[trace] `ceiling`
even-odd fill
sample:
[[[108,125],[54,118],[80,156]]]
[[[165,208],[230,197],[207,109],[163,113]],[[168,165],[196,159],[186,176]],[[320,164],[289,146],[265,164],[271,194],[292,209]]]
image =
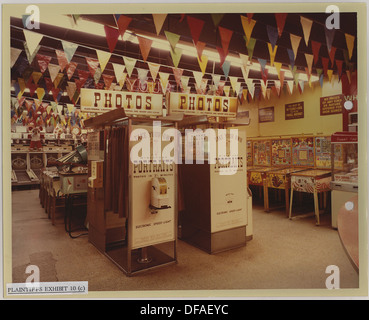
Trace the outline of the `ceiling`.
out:
[[[52,57],[51,63],[58,64],[54,49],[63,50],[61,40],[80,44],[77,50],[72,60],[77,63],[79,68],[88,69],[85,57],[97,58],[95,49],[109,51],[106,37],[78,31],[78,20],[77,26],[73,28],[41,24],[40,30],[44,36],[41,41],[38,53]],[[309,39],[322,43],[319,56],[329,57],[324,30],[324,25],[329,14],[321,13],[288,13],[282,34],[277,41],[278,49],[274,61],[282,62],[284,68],[288,68],[290,61],[286,48],[291,48],[290,33],[302,37],[295,63],[297,70],[305,73],[306,61],[304,53],[312,54],[311,41],[306,46],[302,27],[300,21],[301,16],[314,21]],[[127,14],[132,20],[126,32],[133,34],[149,35],[166,40],[164,30],[180,35],[180,42],[193,45],[191,34],[185,15],[177,14],[168,14],[159,35],[156,32],[152,14]],[[252,63],[258,64],[257,58],[269,60],[267,25],[277,27],[274,13],[255,13],[252,18],[256,23],[251,36],[256,39]],[[239,14],[230,13],[223,16],[218,25],[233,31],[229,46],[229,54],[235,56],[239,53],[248,54],[244,37],[244,32]],[[335,58],[344,61],[343,50],[347,49],[345,33],[357,36],[357,21],[356,13],[340,13],[340,29],[336,30],[332,46],[337,48]],[[142,60],[142,56],[138,45],[129,41],[119,40],[115,48],[104,73],[114,75],[114,71],[111,63],[122,63],[122,55],[137,59],[136,68],[148,68],[146,62]],[[221,46],[221,41],[218,30],[215,26],[211,14],[189,14],[205,22],[198,41],[206,42],[206,49],[212,50],[216,52],[216,48]],[[160,71],[172,74],[173,62],[169,51],[151,48],[147,61],[161,64]],[[22,49],[21,56],[26,57],[24,46],[25,38],[23,32],[23,24],[20,18],[12,17],[10,21],[11,27],[11,47]],[[97,15],[82,15],[78,18],[98,24],[117,27],[115,16],[111,14]],[[192,71],[201,71],[197,58],[183,55],[177,67],[184,69],[183,75],[192,76]],[[211,79],[212,74],[224,75],[220,63],[208,61],[204,77]],[[12,69],[12,80],[16,81],[25,71],[16,64]],[[241,68],[231,65],[229,75],[242,78]],[[259,70],[254,70],[249,73],[250,78],[261,79],[261,74]],[[351,62],[356,66],[357,61],[356,44],[355,40]],[[29,65],[24,67],[33,70],[39,70],[36,59]],[[313,69],[313,73],[317,73],[315,68],[323,68],[320,59]],[[59,85],[62,89],[67,83],[66,76]],[[277,75],[269,74],[268,80],[278,79]],[[60,102],[68,102],[68,97],[64,96]],[[189,85],[193,85],[195,80],[191,77]],[[169,81],[175,82],[173,74]],[[71,81],[79,76],[75,73]]]

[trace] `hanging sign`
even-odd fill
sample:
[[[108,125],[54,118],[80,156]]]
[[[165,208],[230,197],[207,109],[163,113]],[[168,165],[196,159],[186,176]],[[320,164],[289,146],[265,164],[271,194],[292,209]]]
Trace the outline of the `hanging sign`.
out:
[[[336,95],[332,96],[326,97],[321,97],[320,100],[320,115],[327,115],[338,114],[342,113],[342,107],[344,102],[343,97],[343,95]]]
[[[294,119],[304,118],[304,102],[302,101],[303,102],[299,102],[287,104],[285,106],[285,120],[289,120]]]
[[[202,95],[182,93],[171,92],[168,96],[169,102],[168,101],[169,109],[169,113],[182,113],[186,115],[207,115],[211,116],[232,117],[236,117],[237,113],[238,103],[237,97],[230,97],[207,95]]]
[[[81,112],[98,113],[103,113],[118,108],[124,108],[126,114],[129,115],[156,116],[162,116],[162,110],[163,96],[160,94],[152,94],[136,92],[129,92],[91,89],[81,88],[80,96]]]

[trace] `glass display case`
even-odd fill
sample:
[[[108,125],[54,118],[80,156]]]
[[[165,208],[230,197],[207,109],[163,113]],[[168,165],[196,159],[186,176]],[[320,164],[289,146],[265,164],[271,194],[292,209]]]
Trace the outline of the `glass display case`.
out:
[[[332,209],[332,227],[336,229],[337,227],[337,216],[340,208],[350,199],[358,194],[358,137],[357,132],[338,132],[333,134],[331,140],[331,149],[332,147],[331,155],[332,159],[331,163],[332,169],[332,178],[331,185],[332,195],[331,199]]]

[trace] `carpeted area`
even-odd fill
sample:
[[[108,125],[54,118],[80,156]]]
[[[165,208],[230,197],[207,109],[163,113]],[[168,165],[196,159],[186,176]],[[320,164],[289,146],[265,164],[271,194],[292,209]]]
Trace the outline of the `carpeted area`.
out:
[[[219,290],[224,291],[221,295],[248,296],[261,293],[255,289],[270,290],[271,295],[275,294],[274,289],[326,289],[325,282],[328,276],[325,272],[329,265],[338,266],[340,273],[340,288],[359,288],[359,277],[350,262],[341,244],[337,230],[332,229],[330,225],[330,214],[321,215],[321,225],[316,227],[314,217],[300,218],[291,220],[287,219],[284,210],[276,210],[266,213],[260,205],[254,203],[253,218],[253,239],[244,247],[217,254],[210,255],[180,240],[177,247],[178,263],[158,269],[128,277],[113,263],[90,243],[87,236],[82,236],[75,239],[70,238],[64,227],[63,211],[58,213],[54,227],[39,202],[38,190],[12,191],[12,282],[24,282],[28,275],[24,271],[29,264],[38,265],[40,272],[40,280],[44,282],[65,281],[88,281],[89,292],[121,292],[130,297],[151,296],[153,291],[171,290],[164,294],[183,297],[196,295],[204,290],[212,290],[207,295],[219,295]]]

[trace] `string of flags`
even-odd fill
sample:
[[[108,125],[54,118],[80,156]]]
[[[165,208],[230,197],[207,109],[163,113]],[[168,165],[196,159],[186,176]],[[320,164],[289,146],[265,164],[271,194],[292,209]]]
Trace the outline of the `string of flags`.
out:
[[[272,92],[279,97],[283,89],[293,94],[295,86],[302,94],[305,84],[298,76],[296,61],[301,41],[311,45],[311,53],[304,52],[306,63],[305,69],[309,86],[313,86],[310,80],[314,68],[322,87],[324,77],[332,81],[335,70],[339,79],[346,75],[350,81],[354,68],[352,58],[355,40],[355,36],[345,33],[347,49],[337,48],[332,46],[336,30],[324,28],[328,57],[321,55],[322,43],[310,39],[310,34],[314,21],[301,16],[300,21],[304,36],[290,34],[290,48],[286,48],[290,62],[289,67],[294,79],[284,80],[286,70],[282,70],[282,63],[275,60],[277,51],[282,49],[277,44],[284,30],[287,13],[275,13],[276,26],[267,25],[269,60],[254,57],[254,49],[258,39],[253,38],[253,31],[257,21],[253,19],[253,14],[240,15],[247,54],[239,53],[242,75],[241,79],[230,75],[231,62],[227,58],[234,31],[221,26],[222,14],[212,14],[212,21],[219,34],[221,46],[216,48],[219,55],[220,64],[223,74],[211,74],[211,80],[205,72],[210,58],[203,53],[207,44],[199,40],[205,23],[203,20],[185,14],[181,16],[180,22],[186,21],[195,47],[200,71],[190,69],[191,75],[184,75],[184,69],[178,67],[183,53],[181,48],[177,46],[181,36],[164,29],[164,34],[170,46],[170,53],[173,64],[171,68],[175,81],[174,85],[169,82],[170,72],[160,72],[161,65],[148,61],[153,41],[143,36],[137,36],[138,43],[143,62],[147,64],[148,69],[135,66],[139,59],[123,56],[121,63],[111,63],[114,75],[109,75],[104,73],[114,51],[119,39],[123,38],[133,18],[123,15],[114,15],[117,27],[104,26],[108,50],[96,50],[96,58],[85,57],[87,70],[79,69],[77,63],[72,61],[79,45],[67,41],[61,40],[63,50],[54,49],[58,64],[51,63],[53,57],[39,53],[44,35],[23,28],[25,40],[24,45],[25,58],[22,54],[23,50],[11,47],[10,66],[15,68],[20,76],[11,84],[14,88],[16,103],[13,102],[12,119],[25,121],[25,114],[34,118],[37,111],[41,109],[41,120],[54,122],[58,119],[65,124],[76,121],[81,124],[88,115],[83,114],[79,117],[77,106],[80,88],[92,86],[99,89],[122,90],[125,85],[128,91],[138,90],[156,93],[178,89],[185,92],[190,92],[190,79],[193,79],[196,93],[203,94],[210,90],[219,95],[236,95],[241,101],[259,98],[269,99]],[[168,14],[152,14],[157,36],[162,32]],[[254,58],[260,65],[261,79],[249,79],[250,65]],[[71,107],[59,107],[60,97],[67,95],[75,111],[70,113]],[[269,80],[267,65],[277,70],[278,80]],[[344,60],[336,59],[336,53],[339,49],[343,51]],[[30,100],[24,99],[23,93],[29,88]],[[43,100],[49,97],[50,105],[45,108]],[[73,22],[78,23],[79,16],[75,16]],[[344,62],[346,70],[342,69]],[[74,113],[74,118],[68,115]],[[29,101],[33,101],[31,108]],[[319,59],[321,64],[318,69]]]

